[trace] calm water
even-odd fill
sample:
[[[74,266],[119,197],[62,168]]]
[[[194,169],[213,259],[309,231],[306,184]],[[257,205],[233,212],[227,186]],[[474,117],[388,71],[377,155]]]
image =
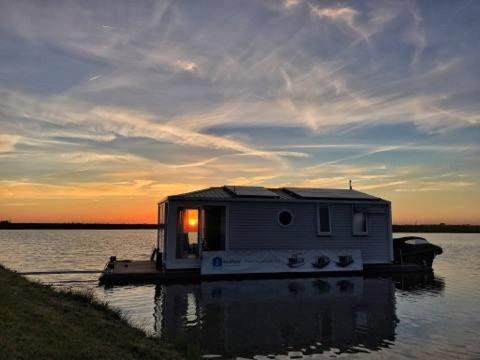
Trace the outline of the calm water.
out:
[[[42,275],[31,278],[60,287],[93,288],[98,297],[127,313],[131,322],[148,333],[166,339],[186,338],[206,356],[219,355],[225,358],[316,358],[331,357],[378,358],[401,358],[480,359],[480,234],[428,234],[426,238],[443,247],[445,253],[434,261],[435,275],[374,278],[370,277],[231,281],[219,281],[188,285],[99,287],[96,274]],[[94,270],[103,268],[108,256],[115,254],[119,257],[144,259],[149,256],[156,236],[155,231],[42,230],[0,231],[0,263],[19,271],[78,270]]]

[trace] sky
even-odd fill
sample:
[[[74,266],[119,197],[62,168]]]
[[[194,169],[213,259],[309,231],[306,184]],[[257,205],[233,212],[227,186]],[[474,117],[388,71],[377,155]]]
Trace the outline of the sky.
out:
[[[392,201],[393,223],[480,223],[480,1],[236,1],[44,1],[0,0],[0,218],[13,221],[110,222],[156,222],[156,203],[165,196],[223,184],[347,188],[351,178],[354,188]]]

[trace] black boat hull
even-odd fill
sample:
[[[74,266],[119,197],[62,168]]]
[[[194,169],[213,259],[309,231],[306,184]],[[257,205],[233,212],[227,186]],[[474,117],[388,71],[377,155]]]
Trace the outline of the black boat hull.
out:
[[[395,262],[401,264],[419,264],[431,268],[434,260],[436,256],[442,254],[443,251],[441,247],[430,243],[423,238],[410,236],[409,237],[405,237],[393,239],[394,243],[394,250]]]

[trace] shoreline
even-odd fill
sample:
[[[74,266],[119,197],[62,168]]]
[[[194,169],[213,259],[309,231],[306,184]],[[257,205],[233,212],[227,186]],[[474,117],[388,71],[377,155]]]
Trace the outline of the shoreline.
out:
[[[393,225],[392,227],[394,233],[480,233],[480,225],[459,225],[437,224],[432,224],[412,225],[407,224],[403,225]]]
[[[92,293],[57,290],[49,286],[31,281],[0,265],[0,306],[4,311],[0,312],[0,327],[3,331],[0,337],[0,349],[2,349],[2,359],[37,358],[63,359],[68,358],[82,359],[86,358],[105,359],[119,358],[124,359],[181,359],[188,356],[176,346],[162,342],[160,339],[146,336],[144,332],[130,325],[122,313],[95,299]]]
[[[149,230],[158,228],[157,224],[123,224],[91,223],[15,223],[4,221],[0,221],[0,230]],[[408,224],[400,224],[398,225],[393,225],[393,232],[396,233],[480,233],[480,225],[472,225],[468,224],[462,225],[436,224],[422,224],[418,225]]]

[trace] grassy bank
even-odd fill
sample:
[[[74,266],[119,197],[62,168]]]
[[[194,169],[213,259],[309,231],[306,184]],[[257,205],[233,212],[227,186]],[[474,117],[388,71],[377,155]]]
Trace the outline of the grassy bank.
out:
[[[159,339],[146,337],[143,332],[130,326],[118,312],[113,311],[104,304],[94,301],[90,296],[73,293],[60,292],[46,286],[30,282],[17,274],[7,270],[0,265],[0,359],[7,359],[179,359],[184,357],[171,346],[161,343]]]

